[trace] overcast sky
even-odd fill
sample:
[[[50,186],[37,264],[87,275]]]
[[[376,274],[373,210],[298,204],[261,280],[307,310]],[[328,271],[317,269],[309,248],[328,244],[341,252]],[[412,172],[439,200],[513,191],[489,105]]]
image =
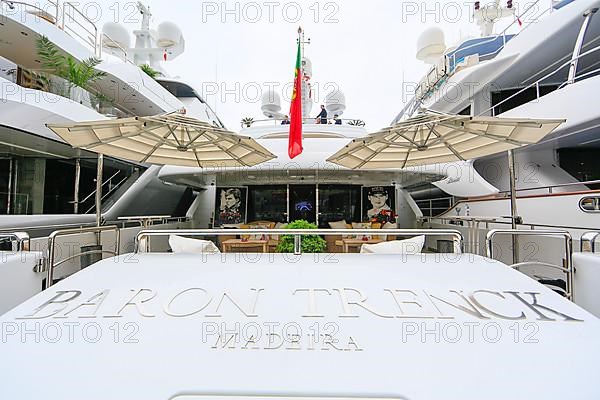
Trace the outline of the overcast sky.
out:
[[[415,58],[417,37],[428,27],[438,26],[445,31],[447,45],[455,44],[461,37],[477,34],[478,28],[471,22],[472,2],[371,0],[245,1],[146,0],[152,11],[152,28],[164,21],[174,21],[181,29],[186,41],[186,52],[164,66],[169,73],[193,85],[215,109],[228,128],[238,131],[242,117],[262,118],[260,95],[274,84],[282,97],[282,112],[287,113],[289,109],[289,90],[295,62],[297,27],[302,26],[311,42],[305,49],[305,56],[312,60],[315,104],[311,114],[317,115],[318,104],[334,86],[345,92],[347,109],[343,117],[365,120],[370,131],[387,125],[401,109],[408,95],[405,82],[418,82],[428,67]],[[112,0],[104,0],[85,5],[90,16],[98,3],[102,11],[98,25],[108,21],[122,22],[130,31],[139,27],[140,16],[135,11],[135,2],[116,2]]]

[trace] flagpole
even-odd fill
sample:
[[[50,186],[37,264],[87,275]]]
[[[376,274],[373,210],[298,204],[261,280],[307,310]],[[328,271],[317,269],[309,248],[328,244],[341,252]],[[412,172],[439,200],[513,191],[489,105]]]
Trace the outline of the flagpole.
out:
[[[300,61],[299,76],[300,84],[301,86],[304,79],[303,65],[304,47],[304,32],[301,26],[299,26],[298,29],[298,42],[300,45]],[[301,113],[302,123],[304,123],[304,117],[303,112]],[[302,99],[299,100],[302,102]]]

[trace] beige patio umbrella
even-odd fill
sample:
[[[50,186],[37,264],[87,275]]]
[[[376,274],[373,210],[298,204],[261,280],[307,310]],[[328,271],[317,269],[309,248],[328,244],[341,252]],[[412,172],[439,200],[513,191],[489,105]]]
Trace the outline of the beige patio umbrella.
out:
[[[198,167],[237,167],[254,166],[277,157],[250,137],[242,136],[199,120],[175,113],[144,117],[138,117],[67,124],[47,124],[50,129],[72,146],[98,153],[98,166],[96,186],[96,221],[98,227],[101,223],[101,202],[103,155],[115,157],[143,163]]]
[[[427,111],[419,115],[361,138],[355,139],[328,159],[330,162],[353,169],[401,168],[473,159],[517,148],[524,145],[536,143],[563,123],[563,119],[547,120],[490,117],[475,117],[460,115],[451,115]]]
[[[138,117],[68,124],[49,124],[48,127],[69,144],[75,147],[114,157],[145,163],[197,167],[228,167],[253,166],[275,158],[273,154],[250,137],[242,136],[191,117],[175,113],[145,117]]]
[[[509,176],[511,192],[511,215],[513,230],[517,224],[516,195],[513,149],[538,142],[565,121],[564,119],[533,119],[507,118],[480,116],[476,117],[446,114],[426,110],[419,115],[361,138],[355,139],[326,160],[351,169],[399,168],[467,160],[507,151],[509,164]]]

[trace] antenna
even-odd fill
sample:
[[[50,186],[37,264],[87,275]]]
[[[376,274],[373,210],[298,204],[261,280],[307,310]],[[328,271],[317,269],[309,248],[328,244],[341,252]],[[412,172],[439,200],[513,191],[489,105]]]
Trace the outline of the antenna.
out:
[[[145,6],[141,1],[137,1],[137,6],[138,10],[142,16],[142,24],[141,29],[144,30],[149,30],[150,20],[151,19],[152,15],[150,11],[150,7]]]
[[[301,44],[301,52],[302,58],[304,55],[304,50],[305,44],[309,44],[311,43],[311,39],[309,38],[305,40],[305,33],[301,26],[298,29],[298,36],[299,36],[296,42]]]

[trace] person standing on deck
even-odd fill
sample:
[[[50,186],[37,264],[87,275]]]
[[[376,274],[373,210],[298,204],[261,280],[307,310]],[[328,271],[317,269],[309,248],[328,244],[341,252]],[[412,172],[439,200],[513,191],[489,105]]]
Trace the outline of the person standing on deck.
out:
[[[327,124],[327,112],[325,108],[325,105],[321,105],[321,110],[319,114],[317,115],[316,119],[316,123],[319,124]]]

